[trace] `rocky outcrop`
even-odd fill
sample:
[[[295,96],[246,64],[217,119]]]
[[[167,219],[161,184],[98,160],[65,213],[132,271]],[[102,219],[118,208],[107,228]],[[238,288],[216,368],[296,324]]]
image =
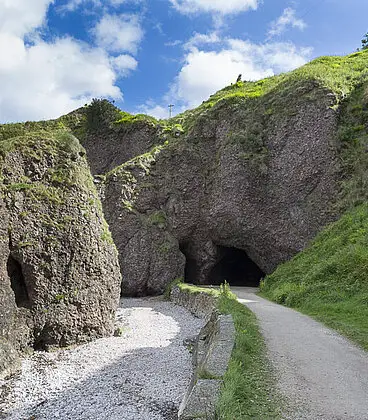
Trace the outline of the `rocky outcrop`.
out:
[[[45,349],[55,346],[66,346],[110,334],[112,330],[115,311],[118,304],[121,278],[116,249],[103,216],[100,202],[85,157],[85,151],[74,137],[64,131],[50,133],[42,132],[4,140],[0,144],[1,161],[0,238],[0,374],[12,373],[17,363],[17,352],[30,346]]]
[[[221,258],[221,247],[230,247],[244,250],[263,272],[269,273],[279,264],[303,249],[319,230],[334,217],[331,205],[336,198],[339,175],[338,148],[336,138],[337,116],[335,95],[314,81],[302,81],[289,89],[285,86],[281,93],[272,92],[255,99],[236,97],[220,101],[212,107],[198,115],[185,134],[177,138],[173,137],[163,144],[115,169],[105,177],[102,188],[104,209],[116,244],[119,250],[123,274],[123,289],[133,294],[136,286],[140,293],[162,291],[163,284],[185,274],[186,278],[196,283],[209,283],[212,269]],[[159,237],[157,226],[151,226],[150,221],[158,218],[161,223]],[[147,285],[152,278],[162,278],[156,289],[154,284]],[[171,259],[159,250],[166,247],[170,249]],[[186,258],[185,273],[180,252],[184,253]],[[166,273],[165,280],[161,277],[162,271]],[[126,269],[130,263],[133,269]]]
[[[109,125],[98,130],[88,132],[83,142],[87,152],[91,168],[92,174],[102,174],[106,173],[127,161],[151,149],[154,145],[158,144],[158,136],[160,131],[160,127],[152,121],[143,120],[141,121],[123,122]]]
[[[118,249],[123,278],[122,285],[122,291],[123,295],[140,296],[148,294],[159,294],[164,292],[167,285],[175,279],[183,275],[185,263],[185,256],[180,252],[178,240],[169,232],[165,213],[160,211],[153,211],[146,214],[136,212],[131,204],[137,192],[131,183],[135,184],[133,172],[138,178],[148,173],[152,157],[146,156],[141,158],[141,164],[136,168],[128,164],[115,170],[111,175],[110,182],[101,186],[101,193],[104,202],[112,204],[104,206],[105,215],[114,233],[114,240]]]

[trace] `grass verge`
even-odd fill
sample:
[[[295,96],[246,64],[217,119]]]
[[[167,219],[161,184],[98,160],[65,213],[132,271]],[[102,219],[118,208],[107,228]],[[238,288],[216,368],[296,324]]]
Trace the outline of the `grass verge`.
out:
[[[256,317],[251,311],[235,299],[222,295],[219,299],[219,310],[223,313],[232,315],[236,331],[236,341],[227,372],[224,377],[224,384],[218,404],[218,418],[225,420],[248,419],[279,419],[281,410],[280,399],[276,398],[275,383],[269,363],[266,357],[266,350],[264,340],[260,332]]]
[[[346,213],[341,219],[324,229],[307,249],[300,253],[291,260],[278,267],[274,273],[266,277],[261,289],[264,296],[276,302],[296,309],[309,315],[341,333],[368,351],[368,204],[366,203]]]
[[[266,356],[266,347],[255,315],[247,308],[236,300],[236,296],[232,293],[227,285],[221,287],[220,291],[181,283],[179,287],[187,292],[196,293],[204,292],[218,297],[218,308],[221,313],[232,315],[236,331],[235,346],[232,353],[228,369],[223,379],[224,383],[217,407],[217,419],[226,420],[269,419],[280,419],[281,406],[280,399],[276,397],[275,381],[271,373],[271,369]]]

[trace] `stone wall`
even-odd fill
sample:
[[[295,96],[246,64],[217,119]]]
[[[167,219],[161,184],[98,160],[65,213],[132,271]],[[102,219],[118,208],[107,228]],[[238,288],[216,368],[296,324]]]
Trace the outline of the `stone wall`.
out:
[[[217,298],[204,292],[198,293],[192,293],[186,290],[181,290],[180,286],[174,286],[171,292],[171,299],[175,303],[183,306],[195,315],[207,319],[206,323],[195,340],[193,352],[193,367],[194,371],[192,379],[185,396],[180,406],[178,416],[179,420],[205,419],[208,420],[215,419],[216,405],[221,389],[223,376],[226,373],[235,341],[235,328],[231,315],[220,315],[216,308],[216,302]]]

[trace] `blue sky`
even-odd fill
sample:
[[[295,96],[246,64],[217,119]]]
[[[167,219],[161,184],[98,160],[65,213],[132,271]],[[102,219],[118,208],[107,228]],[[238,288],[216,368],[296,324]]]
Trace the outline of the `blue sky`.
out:
[[[343,55],[356,50],[364,33],[368,31],[368,1],[362,0],[97,0],[0,0],[0,122],[46,119],[57,117],[87,103],[94,97],[105,97],[115,100],[119,107],[132,113],[145,112],[158,117],[167,117],[169,103],[174,103],[176,112],[198,105],[212,93],[235,80],[240,72],[245,80],[254,80],[293,69],[320,55]]]

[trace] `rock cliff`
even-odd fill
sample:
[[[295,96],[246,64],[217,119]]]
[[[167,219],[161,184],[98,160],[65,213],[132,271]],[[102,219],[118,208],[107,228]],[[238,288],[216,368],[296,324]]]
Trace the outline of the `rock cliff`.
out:
[[[341,134],[346,128],[343,115],[349,102],[367,79],[368,54],[364,52],[344,57],[323,57],[294,72],[257,82],[236,83],[215,94],[198,108],[167,121],[159,121],[153,140],[155,147],[100,176],[100,186],[106,217],[119,252],[123,276],[123,293],[130,295],[150,293],[161,293],[170,281],[183,276],[194,283],[217,283],[234,275],[231,266],[245,270],[243,284],[252,284],[303,249],[327,223],[336,218],[342,212],[340,203],[346,183],[355,178],[348,157],[355,149],[353,133],[346,142]],[[140,138],[133,136],[124,140],[129,145],[131,140]]]
[[[187,134],[126,163],[106,175],[103,202],[105,213],[120,253],[120,260],[123,271],[123,291],[127,294],[161,292],[168,282],[184,274],[183,252],[187,261],[187,277],[198,283],[210,283],[212,270],[222,257],[223,247],[242,249],[263,272],[271,272],[279,263],[288,259],[303,248],[319,229],[331,219],[330,204],[335,198],[339,168],[335,135],[338,114],[331,108],[337,103],[334,95],[312,82],[306,82],[289,95],[279,99],[276,109],[272,93],[258,102],[239,99],[220,102],[197,119]]]
[[[1,329],[7,358],[13,354],[9,347],[17,349],[29,344],[39,347],[70,344],[105,334],[109,331],[120,284],[116,250],[109,233],[82,149],[71,133],[78,137],[85,148],[106,219],[119,254],[122,277],[121,291],[126,295],[161,294],[170,282],[180,277],[195,283],[219,283],[225,280],[246,285],[258,284],[261,278],[303,249],[325,225],[339,216],[345,208],[366,200],[366,123],[361,116],[366,106],[368,79],[368,50],[343,57],[322,57],[293,72],[254,82],[238,82],[219,91],[198,107],[168,120],[157,121],[152,117],[121,112],[106,100],[94,100],[92,104],[54,121],[0,127],[2,201],[0,202],[3,258],[0,262],[3,279],[1,297],[4,310]]]
[[[1,126],[0,131],[0,170],[1,174],[0,221],[0,374],[10,374],[17,366],[17,352],[28,348],[45,349],[56,346],[66,346],[110,334],[118,301],[121,279],[116,250],[102,212],[101,204],[91,177],[84,150],[74,136],[64,130],[18,132],[18,126]]]

